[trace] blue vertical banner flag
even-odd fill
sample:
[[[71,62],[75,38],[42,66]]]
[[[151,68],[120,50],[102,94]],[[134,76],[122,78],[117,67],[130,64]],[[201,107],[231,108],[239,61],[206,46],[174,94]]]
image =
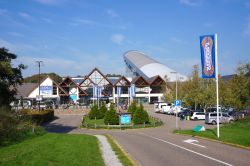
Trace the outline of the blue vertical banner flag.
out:
[[[117,97],[121,97],[121,87],[117,87]]]
[[[215,39],[214,35],[203,35],[205,36],[200,36],[200,44],[201,56],[202,74],[202,78],[215,78],[216,76],[216,72],[215,55],[215,45],[218,43],[215,43]]]
[[[136,92],[135,88],[135,84],[131,84],[131,96],[134,97],[136,96],[135,90]]]
[[[95,84],[93,87],[93,98],[96,98],[98,94],[97,90],[98,92],[98,88]]]
[[[102,87],[98,87],[97,90],[98,90],[97,95],[98,99],[100,97],[102,97]]]
[[[128,95],[131,99],[132,96],[131,95],[131,87],[128,87]]]

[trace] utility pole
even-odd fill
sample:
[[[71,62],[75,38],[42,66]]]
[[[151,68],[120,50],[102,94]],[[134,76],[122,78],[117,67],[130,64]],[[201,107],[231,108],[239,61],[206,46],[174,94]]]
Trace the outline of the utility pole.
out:
[[[38,80],[39,88],[39,98],[38,96],[39,100],[39,112],[40,110],[40,102],[41,98],[40,93],[40,70],[41,64],[44,62],[42,61],[36,61],[37,65],[38,63],[39,71],[39,79],[38,77],[39,81]]]

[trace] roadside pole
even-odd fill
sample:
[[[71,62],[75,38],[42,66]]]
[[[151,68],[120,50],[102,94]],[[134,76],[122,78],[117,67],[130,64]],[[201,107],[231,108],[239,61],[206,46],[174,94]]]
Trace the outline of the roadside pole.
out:
[[[220,122],[219,115],[219,107],[218,109],[219,104],[219,100],[218,81],[218,64],[217,45],[218,47],[217,40],[217,34],[213,34],[215,35],[208,35],[200,36],[200,42],[201,58],[202,76],[203,79],[214,79],[215,77],[216,83],[216,100],[217,118],[217,135],[218,139],[220,137],[219,128],[219,120]]]
[[[219,107],[218,109],[219,102],[219,98],[218,83],[218,63],[217,48],[217,34],[215,34],[215,56],[216,72],[216,96],[217,104],[216,102],[217,106],[216,105],[217,109],[217,135],[218,139],[220,137],[219,122]]]

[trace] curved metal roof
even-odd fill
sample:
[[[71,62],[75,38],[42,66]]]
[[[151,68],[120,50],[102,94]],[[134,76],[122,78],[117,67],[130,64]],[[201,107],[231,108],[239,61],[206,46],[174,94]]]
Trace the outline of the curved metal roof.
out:
[[[153,63],[160,63],[156,61],[148,56],[141,52],[135,51],[129,51],[124,54],[124,58],[126,58],[130,61],[134,63],[134,65],[135,65],[139,68],[143,67],[145,65]]]
[[[178,80],[183,81],[187,80],[187,77],[183,75],[182,75],[177,72],[177,76],[176,73],[176,71],[167,67],[168,66],[164,65],[153,59],[141,52],[137,51],[129,51],[124,54],[124,58],[125,62],[129,64],[129,66],[133,68],[132,70],[137,72],[138,74],[148,78],[158,75],[159,75],[163,78],[165,78],[166,75],[169,81],[171,82],[176,80],[176,76]]]

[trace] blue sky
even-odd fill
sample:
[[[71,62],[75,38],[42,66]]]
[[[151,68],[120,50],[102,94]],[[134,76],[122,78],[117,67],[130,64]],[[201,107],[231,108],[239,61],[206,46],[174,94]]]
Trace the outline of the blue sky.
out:
[[[199,35],[218,33],[218,47],[219,71],[222,75],[235,73],[236,67],[239,62],[245,63],[250,61],[250,0],[0,0],[0,47],[6,47],[12,52],[17,54],[18,58],[15,63],[23,63],[29,67],[23,72],[24,76],[28,76],[37,73],[38,68],[34,61],[41,60],[45,62],[41,69],[42,72],[54,72],[64,76],[68,75],[72,76],[88,74],[94,67],[100,68],[105,74],[110,73],[114,73],[125,74],[125,67],[122,55],[129,50],[138,50],[147,54],[171,68],[176,70],[182,74],[190,75],[192,70],[192,66],[200,63]]]

